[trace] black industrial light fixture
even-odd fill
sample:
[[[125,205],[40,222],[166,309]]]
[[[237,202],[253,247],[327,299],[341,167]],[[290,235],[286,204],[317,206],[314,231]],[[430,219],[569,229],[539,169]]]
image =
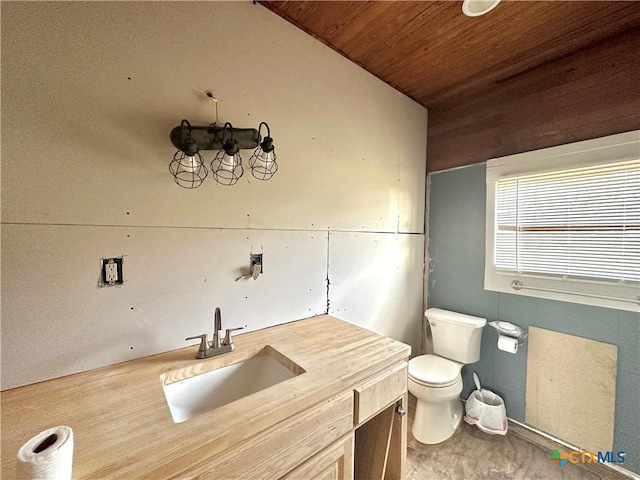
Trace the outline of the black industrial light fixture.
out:
[[[252,175],[258,180],[270,180],[278,169],[273,139],[270,135],[270,128],[266,122],[261,122],[258,128],[235,128],[228,122],[221,126],[216,122],[207,126],[192,126],[186,119],[171,131],[170,138],[174,146],[178,149],[169,165],[170,172],[179,186],[190,189],[199,187],[208,175],[208,171],[199,152],[206,150],[218,150],[210,165],[213,179],[220,185],[231,186],[237,183],[244,173],[240,149],[255,149],[249,160]],[[268,134],[262,139],[260,133],[264,125]],[[207,92],[208,96],[216,101],[214,97]]]
[[[264,122],[261,122],[258,129],[259,134],[263,125],[267,128],[267,135],[259,146],[255,150],[249,161],[252,175],[257,179],[262,180],[269,180],[276,172],[278,168],[273,140],[270,135],[270,130],[268,124]]]

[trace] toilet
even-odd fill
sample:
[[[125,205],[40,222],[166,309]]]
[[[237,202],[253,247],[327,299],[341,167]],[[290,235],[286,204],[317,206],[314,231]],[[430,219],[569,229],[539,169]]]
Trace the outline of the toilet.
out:
[[[419,442],[426,444],[437,444],[450,438],[461,423],[463,416],[463,409],[460,397],[463,386],[461,372],[463,365],[478,362],[480,355],[482,329],[486,323],[486,319],[436,308],[426,309],[425,315],[429,323],[432,334],[434,354],[421,355],[410,360],[408,368],[408,391],[417,398],[417,403],[412,433]]]

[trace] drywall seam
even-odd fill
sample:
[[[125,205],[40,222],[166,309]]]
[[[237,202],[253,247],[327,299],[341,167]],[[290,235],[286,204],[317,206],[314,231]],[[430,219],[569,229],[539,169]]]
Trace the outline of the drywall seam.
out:
[[[396,216],[396,233],[400,233],[400,210],[401,194],[400,183],[401,171],[400,166],[401,168],[400,162],[397,162],[397,202],[398,210]]]
[[[429,254],[429,197],[431,178],[427,174],[425,188],[425,209],[424,232],[424,245],[423,278],[423,312],[428,308],[428,284],[431,265]],[[427,347],[428,324],[424,316],[421,321],[422,326],[421,333],[421,353],[423,354],[427,353]]]
[[[128,224],[124,225],[116,224],[58,223],[32,222],[0,222],[0,225],[12,225],[57,226],[80,227],[96,227],[119,228],[183,229],[204,230],[254,231],[293,232],[324,232],[329,230],[317,228],[310,229],[304,228],[274,228],[252,227],[236,227],[214,226],[182,226],[160,225],[144,225]],[[422,232],[401,232],[389,231],[367,230],[362,229],[356,230],[332,229],[331,231],[338,233],[365,233],[395,235],[422,235]]]

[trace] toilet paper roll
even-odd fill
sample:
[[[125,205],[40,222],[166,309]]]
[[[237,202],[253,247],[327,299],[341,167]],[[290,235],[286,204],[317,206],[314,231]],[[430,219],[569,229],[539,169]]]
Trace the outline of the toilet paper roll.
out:
[[[18,451],[17,478],[22,479],[55,480],[70,480],[72,473],[73,447],[73,432],[71,428],[66,426],[58,426],[43,431],[28,440]]]
[[[518,351],[518,339],[504,335],[499,334],[497,345],[499,350],[514,354]]]

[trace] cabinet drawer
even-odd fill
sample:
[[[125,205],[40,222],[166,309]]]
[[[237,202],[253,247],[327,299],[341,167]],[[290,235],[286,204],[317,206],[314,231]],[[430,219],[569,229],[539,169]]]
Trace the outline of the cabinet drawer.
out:
[[[216,459],[190,469],[190,478],[234,479],[279,478],[324,448],[352,431],[353,396],[350,392],[321,403],[254,436],[235,448],[218,455]]]
[[[407,362],[404,362],[387,371],[369,380],[354,389],[355,396],[354,415],[354,425],[357,425],[365,421],[370,417],[404,395],[407,390]]]

